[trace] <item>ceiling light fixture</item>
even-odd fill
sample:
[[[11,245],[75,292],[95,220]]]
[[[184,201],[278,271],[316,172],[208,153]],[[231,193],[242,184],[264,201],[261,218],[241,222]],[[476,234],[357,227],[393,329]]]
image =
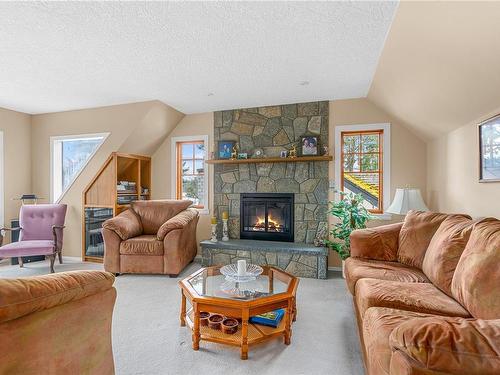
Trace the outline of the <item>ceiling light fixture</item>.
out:
[[[213,96],[214,96],[214,93],[210,92],[210,94],[209,92],[207,96],[210,96],[208,97]]]
[[[298,85],[305,86],[309,85],[309,81],[302,81],[298,83],[300,84]]]

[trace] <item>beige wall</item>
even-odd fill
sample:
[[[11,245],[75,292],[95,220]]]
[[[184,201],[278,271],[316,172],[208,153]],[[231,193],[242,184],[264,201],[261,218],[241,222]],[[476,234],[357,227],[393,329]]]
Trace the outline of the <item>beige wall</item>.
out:
[[[358,99],[330,101],[330,151],[333,155],[335,126],[382,123],[391,123],[391,199],[393,198],[396,188],[408,185],[420,188],[424,197],[426,193],[426,143],[410,131],[407,126],[389,115],[365,98]],[[375,226],[403,220],[401,216],[393,215],[390,221],[369,221],[369,226]],[[331,252],[329,259],[329,266],[340,266],[340,261],[336,253]],[[334,179],[334,163],[330,163],[330,180]],[[334,198],[333,191],[330,191],[330,201]],[[329,224],[335,223],[332,216]]]
[[[172,148],[171,150],[172,137],[203,135],[207,135],[209,139],[209,156],[213,149],[213,141],[214,119],[213,111],[206,113],[186,115],[178,124],[176,128],[172,131],[153,155],[152,160],[153,189],[152,191],[153,199],[175,198],[175,192],[172,188],[172,172]],[[200,219],[197,230],[197,240],[199,241],[210,238],[210,214],[200,215]],[[209,172],[209,208],[212,209],[213,197],[213,166],[209,166],[208,170]]]
[[[68,204],[64,245],[64,254],[70,256],[81,256],[81,247],[82,214],[81,207],[83,190],[94,176],[112,151],[148,153],[152,151],[152,143],[147,137],[153,135],[157,138],[165,139],[167,132],[172,130],[183,115],[169,107],[157,101],[82,110],[38,115],[32,116],[32,165],[33,191],[43,197],[50,198],[50,137],[54,136],[109,132],[109,136],[59,202]]]
[[[428,200],[433,211],[465,213],[475,217],[491,216],[500,218],[500,182],[479,183],[479,149],[478,124],[496,114],[500,113],[500,107],[498,109],[429,143],[428,152]]]
[[[0,129],[4,134],[4,222],[5,226],[10,227],[10,220],[18,217],[20,202],[12,200],[23,194],[27,194],[32,193],[31,178],[31,116],[26,114],[0,108]]]

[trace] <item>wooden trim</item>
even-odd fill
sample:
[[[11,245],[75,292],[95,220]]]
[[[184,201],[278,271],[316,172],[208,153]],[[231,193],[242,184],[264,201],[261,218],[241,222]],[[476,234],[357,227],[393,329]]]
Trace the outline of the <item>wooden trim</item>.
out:
[[[218,159],[206,160],[206,164],[242,164],[265,163],[292,163],[303,162],[326,161],[332,161],[334,156],[328,155],[322,156],[305,156],[294,158],[261,158],[239,159],[233,159],[235,160],[227,159]]]

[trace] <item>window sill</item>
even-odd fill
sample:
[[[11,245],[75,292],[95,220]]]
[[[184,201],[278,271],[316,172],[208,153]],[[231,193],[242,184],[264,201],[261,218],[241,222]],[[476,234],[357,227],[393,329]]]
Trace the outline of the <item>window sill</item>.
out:
[[[375,220],[387,221],[392,220],[392,214],[388,213],[383,213],[379,214],[371,214],[372,218]]]

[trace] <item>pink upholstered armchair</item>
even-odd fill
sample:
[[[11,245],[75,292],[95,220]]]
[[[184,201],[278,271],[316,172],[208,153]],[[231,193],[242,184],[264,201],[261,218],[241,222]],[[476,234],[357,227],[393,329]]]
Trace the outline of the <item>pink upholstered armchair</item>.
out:
[[[50,271],[54,274],[54,264],[56,255],[58,255],[60,265],[62,261],[63,231],[67,206],[64,204],[43,204],[39,205],[22,205],[19,218],[20,228],[1,228],[0,233],[0,258],[18,258],[20,267],[23,267],[22,256],[44,255],[50,259]],[[3,238],[5,231],[12,231],[15,230],[20,230],[19,241],[3,245]]]

